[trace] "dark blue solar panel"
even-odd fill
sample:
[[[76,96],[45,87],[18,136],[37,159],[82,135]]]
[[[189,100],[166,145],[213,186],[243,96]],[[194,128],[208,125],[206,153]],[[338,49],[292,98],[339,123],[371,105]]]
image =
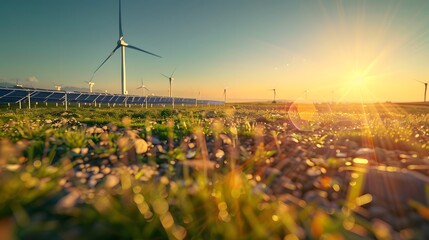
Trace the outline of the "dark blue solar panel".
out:
[[[21,98],[9,97],[2,97],[1,99],[0,97],[0,102],[3,103],[14,103],[18,102]]]
[[[147,104],[164,105],[172,104],[173,99],[168,97],[152,96],[138,96],[134,95],[128,96],[112,94],[102,93],[72,92],[67,92],[51,90],[30,88],[32,89],[18,88],[0,88],[0,103],[15,103],[20,101],[24,102],[28,102],[28,96],[30,93],[30,98],[32,102],[62,102],[65,100],[65,96],[67,93],[67,101],[71,103],[110,103],[123,104],[127,101],[127,104],[145,104],[147,99]],[[175,104],[195,104],[196,99],[188,98],[174,98]],[[205,104],[224,104],[220,101],[198,100],[198,104],[204,105]]]
[[[94,102],[94,100],[96,100],[98,96],[99,95],[88,95],[87,98],[86,97],[84,101],[87,102]]]
[[[105,103],[105,100],[107,96],[105,95],[99,95],[99,97],[95,100],[99,103]]]
[[[80,93],[67,93],[67,100],[70,102],[78,102],[79,97],[83,94]]]
[[[10,90],[0,89],[0,97],[4,96],[11,93],[11,91]]]
[[[49,92],[42,92],[38,91],[40,92],[35,92],[32,96],[32,98],[43,99],[43,100],[45,99],[53,93]]]
[[[115,103],[124,103],[125,99],[125,96],[119,96],[119,94],[115,100]]]
[[[127,102],[128,104],[132,104],[136,103],[135,100],[136,98],[131,96],[129,97],[127,97]]]
[[[159,97],[151,96],[152,97],[148,97],[148,103],[153,104],[157,104],[155,103],[159,102]]]
[[[49,98],[48,97],[46,101],[49,102],[63,102],[64,100],[64,93],[60,94],[61,93],[54,93],[56,94],[52,94]]]
[[[110,102],[115,103],[116,103],[116,102],[119,97],[120,96],[117,96],[113,95],[111,100],[110,101]]]
[[[105,99],[104,97],[102,101],[104,103],[109,103],[113,101],[111,100],[115,97],[112,95],[107,95],[106,97],[105,95]]]
[[[28,92],[23,90],[15,90],[11,95],[15,96],[16,97],[24,97],[28,96]]]

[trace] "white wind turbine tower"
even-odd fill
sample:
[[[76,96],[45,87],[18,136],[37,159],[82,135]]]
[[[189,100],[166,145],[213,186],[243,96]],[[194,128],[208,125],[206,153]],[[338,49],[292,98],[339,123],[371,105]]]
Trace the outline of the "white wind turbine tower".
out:
[[[173,76],[176,70],[175,68],[174,70],[170,76],[165,75],[161,73],[161,75],[168,79],[169,81],[169,97],[172,98],[172,104],[172,105],[174,109],[174,97],[173,99],[172,96],[172,81],[174,80]]]
[[[195,106],[197,106],[198,105],[198,101],[200,97],[200,91],[198,91],[198,95],[195,100]]]
[[[95,82],[92,82],[92,80],[88,81],[84,81],[87,83],[88,83],[89,88],[89,92],[92,93],[93,91],[93,87],[95,84]]]
[[[226,104],[227,98],[227,88],[224,88],[223,94],[224,96],[224,104]]]
[[[427,90],[428,82],[424,82],[417,80],[415,81],[417,81],[423,84],[424,84],[425,88],[424,93],[424,102],[426,102],[426,98]]]
[[[309,90],[306,90],[304,91],[305,95],[305,100],[307,101],[308,100],[308,96]]]
[[[276,89],[271,89],[269,90],[273,91],[273,99],[272,103],[276,103]]]
[[[141,85],[136,89],[142,89],[142,97],[144,97],[144,92],[145,88],[149,93],[150,90],[143,84],[143,80],[141,80]],[[145,107],[147,110],[147,100],[148,96],[146,93],[145,102]]]
[[[125,53],[125,48],[130,48],[149,54],[158,57],[162,57],[160,56],[155,54],[144,50],[140,48],[130,45],[126,42],[125,41],[123,35],[121,17],[121,0],[119,0],[119,41],[118,39],[117,45],[110,54],[101,64],[94,72],[93,77],[95,74],[108,59],[114,54],[117,49],[121,48],[121,93],[124,95],[128,94],[128,92],[126,88],[126,74]]]

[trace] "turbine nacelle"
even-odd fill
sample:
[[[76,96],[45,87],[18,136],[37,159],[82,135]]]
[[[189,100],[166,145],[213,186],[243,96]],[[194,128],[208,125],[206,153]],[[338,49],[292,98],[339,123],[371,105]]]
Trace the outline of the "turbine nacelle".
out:
[[[118,46],[123,46],[127,47],[129,44],[125,42],[125,41],[122,36],[118,41]]]

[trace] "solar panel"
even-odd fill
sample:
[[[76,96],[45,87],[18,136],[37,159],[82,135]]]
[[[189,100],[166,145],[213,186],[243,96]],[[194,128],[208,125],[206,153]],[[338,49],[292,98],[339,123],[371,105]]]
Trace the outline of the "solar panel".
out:
[[[0,103],[9,103],[28,102],[29,97],[31,102],[64,102],[67,94],[67,101],[70,103],[91,103],[114,104],[145,104],[145,103],[157,105],[163,105],[172,104],[173,98],[158,96],[147,96],[125,95],[102,93],[76,92],[68,92],[44,89],[28,88],[0,88]],[[221,101],[201,100],[197,100],[193,98],[174,98],[174,102],[176,104],[195,104],[196,100],[200,105],[208,104],[217,105],[225,103]]]
[[[78,102],[78,100],[81,95],[81,93],[68,93],[67,96],[67,100],[70,102]]]

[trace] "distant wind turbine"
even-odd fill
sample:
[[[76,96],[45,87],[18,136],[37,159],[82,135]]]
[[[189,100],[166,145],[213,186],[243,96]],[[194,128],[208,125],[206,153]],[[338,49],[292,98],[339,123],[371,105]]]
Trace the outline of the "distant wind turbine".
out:
[[[227,99],[227,88],[224,88],[224,93],[223,91],[224,97],[224,102],[226,105]]]
[[[174,70],[170,76],[168,76],[164,74],[161,73],[162,77],[163,76],[169,80],[169,95],[170,99],[172,96],[172,81],[174,80],[173,76],[176,70],[175,68]]]
[[[200,91],[198,91],[198,95],[195,100],[195,106],[199,105],[198,104],[198,100],[200,97]]]
[[[121,48],[121,93],[124,95],[128,94],[128,92],[126,88],[126,74],[125,53],[125,49],[126,47],[130,48],[161,58],[161,56],[155,54],[144,50],[140,48],[130,45],[124,40],[122,28],[121,13],[121,0],[119,0],[119,39],[117,43],[117,45],[110,54],[101,64],[94,72],[92,78],[95,74],[108,59],[114,54],[117,49]]]
[[[59,85],[54,83],[54,86],[55,90],[60,91],[61,91],[62,85]]]
[[[19,83],[19,81],[17,78],[16,83],[16,87],[23,87],[23,85]]]
[[[271,89],[269,90],[273,91],[273,99],[272,103],[276,103],[276,89]]]
[[[174,80],[173,76],[176,70],[177,69],[174,69],[170,76],[168,76],[164,74],[161,73],[161,75],[168,79],[169,81],[169,97],[173,99],[172,100],[172,105],[174,109],[174,98],[172,98],[172,87],[172,81]]]
[[[151,91],[143,84],[143,80],[141,80],[141,85],[136,89],[142,89],[142,97],[144,97],[144,90],[146,89],[147,91]],[[148,97],[146,93],[145,103],[146,107],[147,110],[147,99]]]
[[[93,83],[91,79],[90,81],[83,81],[87,83],[88,83],[89,87],[89,92],[92,93],[93,91],[93,86],[95,85],[94,81]]]
[[[308,100],[308,96],[309,90],[306,90],[304,91],[305,95],[305,100]]]
[[[423,84],[424,84],[425,88],[424,93],[424,102],[426,102],[426,98],[427,90],[428,82],[424,82],[417,80],[415,81],[417,81]]]

